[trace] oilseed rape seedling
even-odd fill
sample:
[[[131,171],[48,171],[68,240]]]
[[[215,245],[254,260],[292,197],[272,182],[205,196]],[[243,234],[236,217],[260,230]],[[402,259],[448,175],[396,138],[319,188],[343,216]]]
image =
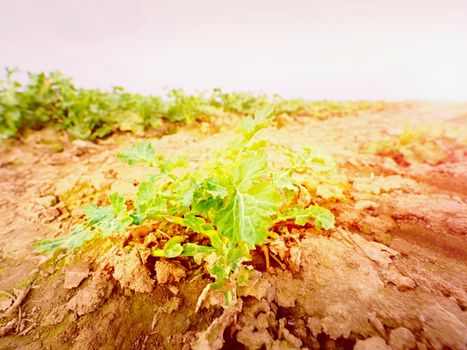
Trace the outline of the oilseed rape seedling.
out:
[[[334,225],[334,215],[327,209],[315,204],[296,200],[299,192],[305,190],[300,182],[304,175],[312,177],[334,172],[336,167],[330,158],[309,148],[294,152],[284,147],[279,147],[259,138],[259,132],[272,124],[274,106],[261,109],[254,117],[244,119],[234,140],[195,170],[189,167],[186,158],[167,159],[156,153],[150,142],[139,142],[129,149],[118,154],[118,158],[129,164],[142,164],[155,169],[154,174],[139,184],[133,208],[129,210],[123,197],[115,193],[110,196],[110,205],[106,207],[88,205],[85,210],[87,226],[78,228],[66,237],[38,242],[35,247],[38,252],[46,252],[57,247],[72,249],[97,235],[106,236],[121,232],[131,225],[140,225],[153,221],[165,221],[181,227],[180,232],[193,232],[206,238],[203,243],[190,241],[189,236],[183,233],[171,236],[164,245],[152,249],[152,256],[160,258],[192,257],[196,263],[204,266],[213,279],[208,288],[222,293],[227,303],[235,297],[235,288],[246,277],[243,263],[252,259],[251,251],[265,243],[274,225],[280,222],[293,220],[295,225],[302,226],[312,222],[317,229],[331,229]],[[270,158],[279,155],[283,161],[275,162]]]

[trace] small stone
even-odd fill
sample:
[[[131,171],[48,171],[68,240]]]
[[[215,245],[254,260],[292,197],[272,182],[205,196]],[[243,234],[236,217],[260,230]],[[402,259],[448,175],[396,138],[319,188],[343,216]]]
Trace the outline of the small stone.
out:
[[[393,158],[388,157],[384,157],[382,167],[387,171],[391,171],[395,173],[393,174],[397,174],[400,173],[400,169],[398,164],[395,162]]]
[[[53,195],[46,195],[48,196],[41,197],[36,199],[35,202],[45,207],[51,207],[57,203],[57,198]]]
[[[416,340],[414,335],[408,329],[403,327],[399,327],[399,328],[392,330],[389,337],[389,344],[393,350],[407,350],[412,349],[416,347]]]
[[[383,324],[379,318],[377,317],[376,313],[371,313],[370,315],[369,313],[368,319],[369,323],[377,330],[380,335],[386,339],[387,338],[387,334]]]
[[[72,151],[74,155],[79,157],[89,152],[98,148],[98,146],[97,146],[91,142],[83,140],[74,140],[72,143],[73,147]]]
[[[88,263],[79,263],[70,267],[65,271],[65,275],[64,288],[69,289],[75,288],[79,286],[81,282],[89,276],[89,267]]]
[[[386,343],[384,339],[380,337],[374,336],[375,337],[371,337],[364,340],[357,340],[355,347],[354,345],[354,350],[392,350],[390,346],[386,344]]]
[[[177,295],[179,292],[179,288],[177,288],[177,287],[173,285],[168,288],[174,295]]]
[[[381,215],[377,217],[371,216],[366,216],[357,223],[357,225],[362,232],[367,234],[372,233],[376,235],[378,233],[385,234],[389,232],[394,229],[396,225],[393,219],[388,216]]]
[[[344,225],[352,225],[362,218],[360,216],[356,211],[352,210],[346,210],[339,214],[338,215],[337,220],[339,221],[338,222]]]
[[[396,285],[399,291],[403,291],[413,289],[416,287],[416,284],[414,280],[413,280],[409,277],[403,275],[393,266],[392,266],[387,269],[383,271],[382,272],[382,276],[386,282],[392,283]]]
[[[323,349],[326,350],[335,350],[337,349],[335,340],[330,339],[326,339],[324,342]]]
[[[53,207],[48,207],[48,208],[39,213],[38,217],[39,217],[41,223],[48,223],[54,220],[58,217],[59,217],[61,213],[57,208]]]
[[[186,274],[185,271],[180,267],[173,263],[162,260],[161,261],[157,261],[155,265],[157,283],[162,284],[175,282],[178,282],[187,275]]]
[[[78,148],[84,148],[88,147],[88,142],[83,140],[77,139],[73,141],[72,140],[72,144]]]
[[[426,345],[421,342],[416,342],[417,350],[426,350],[428,349]]]
[[[121,256],[117,256],[112,263],[114,266],[113,276],[120,284],[122,288],[128,288],[135,292],[144,293],[149,293],[153,290],[155,282],[150,276],[149,270],[146,267],[142,262],[140,256],[145,251],[140,251],[134,248],[130,253],[126,253]]]
[[[425,342],[430,348],[439,349],[449,348],[452,349],[465,349],[465,344],[467,344],[467,327],[463,321],[456,315],[437,304],[427,307],[420,316],[420,320],[422,321],[422,335],[427,342]]]
[[[367,200],[361,200],[359,201],[358,201],[354,204],[354,208],[357,210],[373,209],[378,207],[379,205],[379,203],[373,201]]]
[[[114,284],[107,273],[95,273],[89,283],[80,289],[77,294],[70,299],[66,305],[66,309],[76,312],[79,317],[92,312],[101,307],[110,296],[114,288]]]

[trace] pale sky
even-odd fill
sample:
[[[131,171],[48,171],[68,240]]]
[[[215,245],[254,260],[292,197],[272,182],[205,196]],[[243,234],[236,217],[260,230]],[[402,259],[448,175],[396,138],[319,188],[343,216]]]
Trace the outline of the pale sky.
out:
[[[467,0],[289,0],[285,1],[265,0],[43,0],[0,0],[0,66],[17,66],[23,70],[38,71],[60,70],[73,78],[79,86],[108,88],[114,85],[124,86],[128,91],[158,94],[166,87],[180,87],[192,91],[221,87],[227,91],[261,91],[269,94],[278,93],[286,97],[345,99],[378,99],[401,100],[412,99],[467,100]]]

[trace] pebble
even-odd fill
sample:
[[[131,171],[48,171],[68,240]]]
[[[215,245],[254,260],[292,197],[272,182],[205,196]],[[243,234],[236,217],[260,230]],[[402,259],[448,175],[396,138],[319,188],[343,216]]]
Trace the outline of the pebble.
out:
[[[375,337],[371,337],[364,340],[357,340],[355,347],[354,345],[354,350],[392,350],[390,346],[386,344],[386,343],[384,339],[380,337],[374,336]]]
[[[75,288],[79,286],[83,280],[88,277],[90,272],[88,263],[79,263],[66,269],[65,274],[64,288],[69,289]]]
[[[389,337],[389,344],[393,350],[407,350],[412,349],[416,347],[416,340],[414,335],[408,329],[403,327],[399,327],[399,328],[392,330]]]
[[[373,201],[367,200],[359,200],[354,204],[354,208],[357,210],[373,209],[378,207],[379,205],[379,203]]]
[[[37,201],[35,202],[45,207],[51,207],[57,203],[57,199],[55,196],[51,195],[49,195],[42,197],[38,198],[34,201]]]

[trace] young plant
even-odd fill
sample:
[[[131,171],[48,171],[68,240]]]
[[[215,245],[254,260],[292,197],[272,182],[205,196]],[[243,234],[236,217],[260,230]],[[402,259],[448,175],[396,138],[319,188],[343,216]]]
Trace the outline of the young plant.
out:
[[[130,225],[140,225],[148,221],[161,220],[185,227],[184,231],[192,231],[208,238],[209,244],[200,244],[189,241],[187,235],[176,235],[170,238],[162,248],[154,249],[151,254],[156,257],[173,258],[180,256],[190,256],[199,264],[203,264],[215,281],[207,287],[212,290],[222,292],[226,304],[235,297],[236,285],[246,276],[242,263],[252,259],[250,252],[258,245],[264,244],[274,225],[282,221],[294,220],[296,225],[305,225],[313,220],[317,229],[331,229],[334,224],[334,216],[330,211],[311,202],[297,201],[297,197],[304,188],[300,182],[304,175],[311,176],[334,172],[335,165],[328,157],[308,148],[295,153],[287,149],[273,146],[267,141],[258,139],[258,133],[272,123],[273,107],[267,107],[258,112],[255,117],[244,120],[234,140],[211,160],[195,171],[187,166],[186,159],[166,159],[157,154],[149,142],[141,142],[117,156],[129,164],[141,163],[159,170],[139,185],[133,210],[128,211],[123,198],[114,193],[110,198],[110,206],[101,208],[89,205],[84,213],[88,219],[87,227],[93,232],[105,235],[123,231]],[[37,247],[54,246],[49,240],[47,245],[42,244]],[[283,165],[277,165],[278,158]],[[86,239],[92,237],[87,233]]]

